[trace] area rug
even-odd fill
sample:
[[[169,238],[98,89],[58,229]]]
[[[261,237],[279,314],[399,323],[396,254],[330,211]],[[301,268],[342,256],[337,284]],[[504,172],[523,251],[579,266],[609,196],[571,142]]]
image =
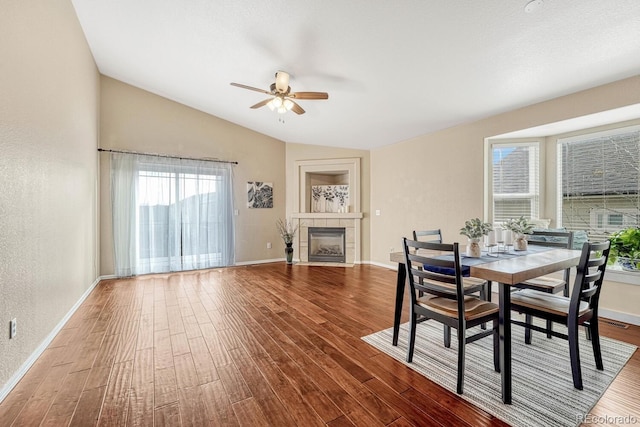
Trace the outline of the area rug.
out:
[[[514,426],[575,426],[580,424],[636,350],[636,346],[601,337],[604,371],[598,371],[595,367],[591,345],[581,330],[580,352],[584,390],[576,390],[573,386],[567,341],[558,338],[548,339],[543,334],[534,332],[531,345],[524,345],[524,328],[513,325],[512,329],[513,373],[513,396],[511,405],[504,405],[501,400],[501,375],[493,370],[492,337],[487,337],[466,346],[466,359],[464,393],[461,397],[494,416]],[[418,325],[413,362],[409,364],[405,361],[407,348],[408,324],[401,325],[398,347],[391,346],[392,328],[363,337],[363,340],[454,393],[456,389],[457,341],[452,337],[451,349],[443,347],[443,326],[436,322],[425,322]],[[554,325],[555,331],[564,332],[561,326]],[[468,336],[476,331],[472,329],[467,332]]]

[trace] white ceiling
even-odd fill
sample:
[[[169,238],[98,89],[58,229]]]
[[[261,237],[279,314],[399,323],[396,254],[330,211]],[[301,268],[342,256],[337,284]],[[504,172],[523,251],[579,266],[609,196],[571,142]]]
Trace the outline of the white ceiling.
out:
[[[639,74],[640,70],[640,0],[547,0],[531,14],[523,11],[528,0],[400,0],[294,0],[72,0],[89,44],[101,73],[240,125],[287,142],[361,148],[378,147]],[[266,98],[263,94],[230,86],[232,81],[268,90],[277,69],[290,72],[292,91],[328,91],[329,100],[298,101],[307,112],[299,116],[291,112],[281,116],[265,107],[253,111],[248,107]]]

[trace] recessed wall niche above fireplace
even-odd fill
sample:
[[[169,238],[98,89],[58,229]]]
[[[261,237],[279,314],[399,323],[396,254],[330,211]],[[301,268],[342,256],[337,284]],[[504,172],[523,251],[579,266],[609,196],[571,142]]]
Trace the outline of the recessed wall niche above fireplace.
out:
[[[298,225],[300,230],[294,242],[295,254],[299,256],[298,262],[319,265],[349,266],[361,262],[361,224],[363,216],[360,203],[360,158],[343,158],[339,159],[305,160],[296,161],[296,172],[294,178],[294,211],[291,215],[294,223]],[[314,243],[309,231],[317,228],[339,229],[344,230],[343,236],[343,259],[318,257],[311,255],[314,250]],[[312,189],[323,186],[340,187],[348,188],[348,195],[340,209],[325,209],[321,211],[313,205],[314,199]],[[335,246],[335,242],[328,246]]]

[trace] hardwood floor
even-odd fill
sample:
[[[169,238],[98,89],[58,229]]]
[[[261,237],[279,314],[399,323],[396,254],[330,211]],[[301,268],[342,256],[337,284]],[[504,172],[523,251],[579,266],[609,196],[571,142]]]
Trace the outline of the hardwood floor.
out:
[[[11,393],[0,405],[0,426],[184,425],[241,426],[446,426],[499,426],[503,423],[363,342],[359,337],[392,326],[395,272],[384,268],[362,265],[350,269],[273,264],[151,276],[101,282]],[[597,417],[634,416],[640,420],[640,356],[637,351],[592,412]],[[603,323],[602,334],[640,346],[640,327],[621,328]]]

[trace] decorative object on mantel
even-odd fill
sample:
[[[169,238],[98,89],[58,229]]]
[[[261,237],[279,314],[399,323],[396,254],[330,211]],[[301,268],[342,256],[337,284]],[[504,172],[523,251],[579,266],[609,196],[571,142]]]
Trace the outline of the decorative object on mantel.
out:
[[[315,186],[311,186],[312,201],[311,212],[318,213],[349,213],[349,185],[317,185]]]
[[[483,222],[478,217],[470,220],[465,221],[465,226],[460,229],[460,234],[467,236],[469,240],[466,249],[466,255],[470,257],[480,258],[481,254],[481,249],[480,240],[491,231],[493,230],[492,224]]]
[[[295,227],[289,220],[278,219],[277,223],[276,223],[278,231],[284,242],[286,247],[285,250],[287,264],[292,264],[293,256],[293,240],[295,236],[298,229],[298,225],[296,223]]]
[[[621,266],[623,270],[627,271],[640,272],[640,227],[631,227],[619,231],[611,235],[609,238],[611,246],[608,263],[612,264],[616,263]]]
[[[507,230],[509,230],[514,233],[515,237],[513,241],[513,247],[514,251],[525,251],[528,247],[528,243],[526,235],[531,233],[533,229],[534,225],[526,218],[524,216],[520,216],[517,220],[512,218],[506,221],[502,226]]]
[[[273,208],[273,183],[269,182],[247,182],[247,208]]]

